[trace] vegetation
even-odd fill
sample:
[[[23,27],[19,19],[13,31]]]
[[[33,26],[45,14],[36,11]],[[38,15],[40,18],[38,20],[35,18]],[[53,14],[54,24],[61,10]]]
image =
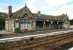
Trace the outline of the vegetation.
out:
[[[5,18],[7,15],[8,14],[4,13],[0,12],[0,30],[5,29]]]
[[[15,32],[17,33],[21,33],[21,32],[20,28],[15,28]]]
[[[0,17],[0,30],[4,29],[5,27],[5,17],[1,16]]]

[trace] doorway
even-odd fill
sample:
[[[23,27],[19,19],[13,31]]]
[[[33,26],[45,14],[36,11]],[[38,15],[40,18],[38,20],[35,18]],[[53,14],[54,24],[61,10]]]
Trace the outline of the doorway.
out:
[[[44,29],[43,27],[44,23],[43,21],[36,21],[36,30],[40,31]]]

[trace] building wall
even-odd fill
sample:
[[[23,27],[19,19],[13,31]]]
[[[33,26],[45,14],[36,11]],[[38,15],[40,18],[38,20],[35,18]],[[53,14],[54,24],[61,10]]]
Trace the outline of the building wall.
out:
[[[28,20],[28,18],[25,22],[24,18],[22,22],[20,19],[20,27],[21,31],[27,31],[25,30],[30,31],[31,31],[33,27],[32,24],[32,20]]]
[[[32,20],[29,20],[27,27],[28,27],[28,31],[32,31],[33,26],[32,25]]]
[[[32,25],[32,30],[35,31],[36,29],[36,24],[35,20],[33,20]]]
[[[5,31],[8,31],[9,27],[8,29],[9,24],[8,26],[8,21],[5,21]]]
[[[5,23],[5,30],[9,32],[14,32],[15,30],[15,28],[19,27],[19,23],[17,25],[16,22],[14,27],[14,20],[12,19],[8,19],[10,20],[6,20]],[[20,24],[21,25],[20,28],[22,30],[28,29],[26,30],[31,31],[37,30],[36,29],[36,24],[35,20],[31,21],[33,20],[29,20],[29,21],[26,25],[24,22],[24,24]],[[65,29],[69,28],[69,21],[65,21],[63,25],[63,26]],[[48,28],[53,28],[51,26]]]
[[[15,22],[15,28],[19,28],[19,22]]]
[[[37,28],[35,28],[36,24],[35,26],[36,22],[32,20],[26,20],[29,22],[20,24],[20,29],[24,31],[25,31],[26,28],[28,31],[33,31]]]
[[[28,29],[27,24],[25,23],[21,24],[20,25],[20,29],[23,30]]]
[[[64,21],[64,25],[63,25],[65,29],[68,29],[70,25],[69,21],[65,20],[67,21]]]
[[[5,23],[5,30],[9,32],[14,32],[14,20],[12,19],[8,19],[10,20],[6,20]]]

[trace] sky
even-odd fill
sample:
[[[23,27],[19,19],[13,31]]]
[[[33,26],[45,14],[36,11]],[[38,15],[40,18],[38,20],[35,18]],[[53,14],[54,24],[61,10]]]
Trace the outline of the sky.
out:
[[[25,2],[27,6],[31,11],[31,12],[36,13],[39,11],[41,11],[42,14],[55,15],[67,14],[69,17],[69,19],[73,19],[73,0],[0,0],[0,12],[4,12],[8,13],[8,7],[10,4],[13,8],[13,12],[14,12],[20,9],[25,6]]]

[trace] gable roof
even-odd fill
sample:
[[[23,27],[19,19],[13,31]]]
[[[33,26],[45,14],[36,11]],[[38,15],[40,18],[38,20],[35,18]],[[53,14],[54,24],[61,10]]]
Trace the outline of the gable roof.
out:
[[[31,11],[27,8],[29,7],[24,6],[26,7],[23,7],[23,8],[19,10],[14,13],[13,12],[13,16],[19,17],[20,15],[20,17],[24,15],[25,13],[29,13],[31,17],[32,12],[31,14]]]

